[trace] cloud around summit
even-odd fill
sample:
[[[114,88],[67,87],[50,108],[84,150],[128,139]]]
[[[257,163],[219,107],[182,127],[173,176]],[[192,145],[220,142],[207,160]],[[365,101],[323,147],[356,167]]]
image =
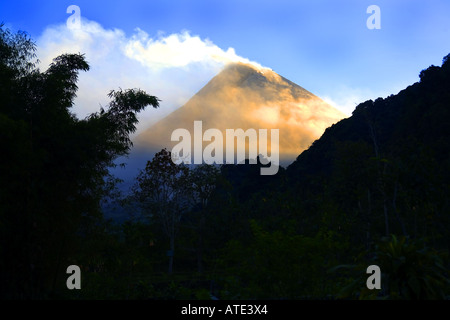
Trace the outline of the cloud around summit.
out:
[[[152,36],[137,27],[131,36],[119,29],[105,29],[99,23],[82,18],[81,28],[68,28],[65,23],[47,27],[37,40],[38,54],[41,69],[45,70],[55,57],[64,53],[82,53],[92,68],[89,72],[80,74],[78,84],[79,88],[73,111],[79,118],[83,118],[108,103],[107,93],[113,89],[140,88],[162,100],[158,110],[149,109],[140,114],[140,122],[137,133],[170,113],[182,105],[199,90],[229,62],[241,62],[253,64],[255,67],[262,68],[259,64],[236,54],[233,48],[222,49],[209,40],[184,30],[179,33],[169,34],[158,32]]]

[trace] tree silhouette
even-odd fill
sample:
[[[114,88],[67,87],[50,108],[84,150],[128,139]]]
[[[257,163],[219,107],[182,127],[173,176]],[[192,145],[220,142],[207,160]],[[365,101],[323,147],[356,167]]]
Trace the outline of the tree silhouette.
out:
[[[184,164],[176,165],[172,160],[170,151],[163,149],[160,152],[156,153],[152,160],[147,162],[146,167],[138,175],[136,184],[133,187],[133,192],[135,196],[144,208],[146,215],[156,218],[160,221],[165,233],[169,239],[169,264],[168,273],[172,274],[175,249],[175,241],[181,219],[183,215],[192,205],[192,187],[190,179],[189,170]]]
[[[204,268],[203,265],[204,237],[206,221],[208,214],[208,202],[211,197],[214,190],[215,190],[218,178],[219,178],[220,170],[217,166],[206,164],[199,164],[192,170],[191,177],[192,185],[195,201],[200,204],[197,224],[196,228],[197,238],[197,264],[198,272],[202,273]]]
[[[107,108],[80,121],[71,111],[77,88],[78,72],[90,70],[83,54],[64,54],[55,58],[46,72],[42,72],[36,68],[35,45],[25,32],[14,34],[0,26],[0,136],[2,152],[0,175],[0,245],[0,296],[16,298],[45,298],[53,293],[65,274],[65,268],[75,261],[81,242],[80,227],[101,218],[99,201],[107,193],[109,168],[114,166],[115,159],[128,153],[131,147],[130,134],[135,131],[137,121],[136,114],[148,105],[159,107],[158,99],[138,89],[110,91],[111,102]]]

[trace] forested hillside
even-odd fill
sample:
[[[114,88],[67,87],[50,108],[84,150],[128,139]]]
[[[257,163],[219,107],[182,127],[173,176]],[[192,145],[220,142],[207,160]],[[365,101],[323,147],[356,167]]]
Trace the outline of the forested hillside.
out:
[[[34,42],[24,33],[13,34],[2,27],[0,31],[0,137],[2,154],[0,158],[0,297],[18,299],[321,299],[441,299],[450,297],[449,269],[450,223],[449,193],[450,55],[444,58],[442,67],[432,66],[420,73],[420,81],[395,95],[359,104],[351,116],[333,125],[286,169],[281,168],[275,176],[260,176],[259,165],[247,164],[215,166],[201,165],[192,168],[172,163],[170,151],[162,149],[141,170],[127,196],[114,189],[117,182],[109,173],[116,160],[133,148],[129,136],[136,128],[138,112],[148,105],[158,108],[160,100],[138,89],[110,91],[111,104],[84,119],[78,119],[71,112],[79,71],[88,71],[89,66],[82,54],[57,56],[48,71],[42,72],[37,68]],[[82,290],[67,290],[66,267],[78,264],[82,273]],[[382,273],[382,290],[367,290],[366,267],[376,264]],[[104,219],[101,208],[105,202],[130,216],[125,223]]]

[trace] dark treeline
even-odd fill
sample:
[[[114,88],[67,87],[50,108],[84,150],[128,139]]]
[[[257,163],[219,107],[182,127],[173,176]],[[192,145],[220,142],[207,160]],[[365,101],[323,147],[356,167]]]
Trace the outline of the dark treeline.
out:
[[[1,298],[52,299],[375,299],[444,299],[450,296],[449,268],[450,224],[449,190],[450,56],[445,57],[441,67],[432,66],[420,73],[420,81],[395,95],[360,104],[350,117],[332,126],[286,169],[281,168],[275,176],[260,176],[260,164],[185,167],[173,164],[169,151],[163,149],[142,169],[128,195],[122,197],[115,188],[117,180],[108,173],[117,158],[127,154],[132,146],[129,136],[135,129],[137,113],[148,105],[158,107],[158,99],[138,89],[111,91],[108,107],[82,120],[77,119],[70,111],[75,96],[78,72],[90,69],[82,54],[58,56],[46,72],[37,70],[34,44],[25,33],[14,34],[0,27],[0,134],[1,138],[0,195],[0,292]],[[70,265],[79,265],[82,273],[82,290],[68,290],[66,268]],[[378,264],[382,273],[382,290],[368,290],[366,267]],[[106,220],[101,213],[106,204],[130,215],[126,222]]]

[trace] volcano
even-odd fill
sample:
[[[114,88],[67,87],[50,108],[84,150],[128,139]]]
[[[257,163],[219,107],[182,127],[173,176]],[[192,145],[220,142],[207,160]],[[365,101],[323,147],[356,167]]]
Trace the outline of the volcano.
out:
[[[269,69],[256,67],[250,64],[238,63],[233,63],[228,65],[199,91],[184,105],[147,129],[135,138],[134,143],[136,151],[142,154],[152,154],[164,148],[170,150],[179,142],[171,141],[172,132],[179,128],[184,128],[193,133],[194,121],[202,121],[204,129],[213,128],[218,129],[224,133],[228,129],[279,129],[279,156],[281,164],[290,164],[304,150],[310,146],[312,142],[320,137],[326,128],[344,118],[345,115],[310,92],[281,76]]]

